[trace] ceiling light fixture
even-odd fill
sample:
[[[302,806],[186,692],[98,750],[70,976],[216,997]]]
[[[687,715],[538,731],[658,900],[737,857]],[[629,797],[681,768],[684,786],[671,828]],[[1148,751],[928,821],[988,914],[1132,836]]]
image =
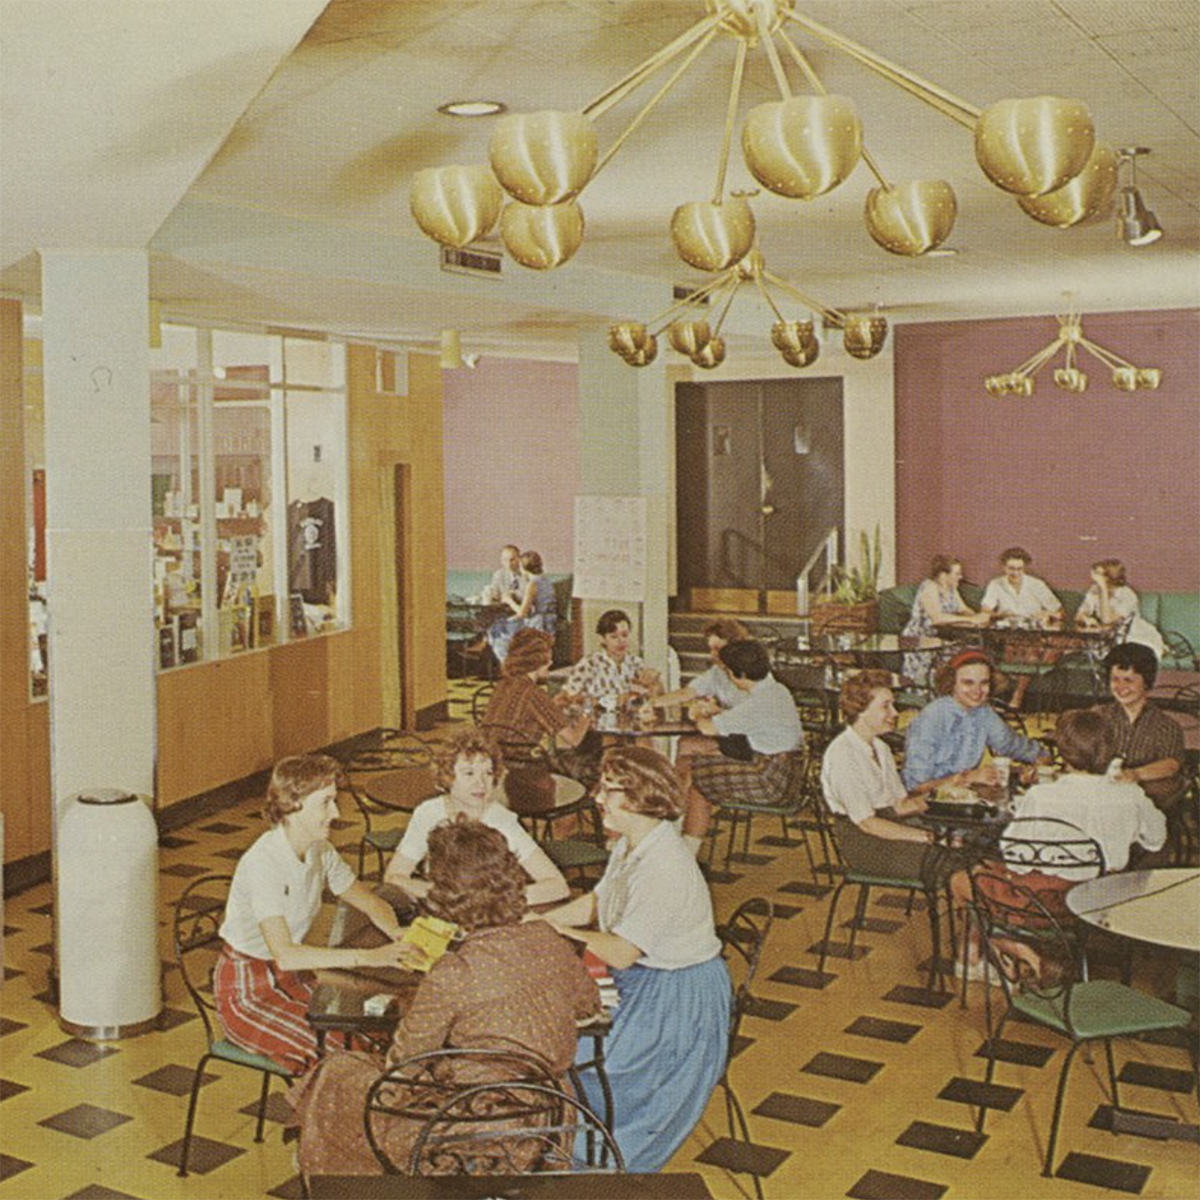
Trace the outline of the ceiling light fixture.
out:
[[[671,235],[681,259],[699,270],[726,273],[755,248],[755,219],[743,195],[726,194],[725,183],[748,52],[763,49],[781,98],[752,107],[742,124],[740,142],[747,169],[763,187],[786,198],[811,199],[837,188],[863,160],[877,182],[865,199],[867,233],[885,250],[903,256],[923,255],[943,243],[953,229],[958,203],[946,180],[890,180],[864,145],[861,122],[849,97],[829,94],[803,51],[788,35],[792,27],[845,54],[973,132],[976,157],[985,174],[1037,220],[1063,226],[1077,223],[1110,200],[1116,181],[1116,152],[1097,144],[1088,108],[1081,101],[1049,96],[1001,100],[984,111],[794,10],[795,0],[706,0],[707,14],[579,110],[511,114],[497,124],[489,144],[489,164],[427,168],[417,173],[410,194],[410,208],[420,228],[435,241],[462,248],[497,225],[508,253],[524,266],[545,271],[571,259],[584,238],[584,215],[577,198],[705,50],[721,34],[735,42],[735,53],[716,183],[710,198],[680,205],[671,219]],[[593,124],[674,60],[684,57],[601,156]],[[810,90],[794,96],[780,50]],[[760,282],[768,276],[751,266],[744,274]]]
[[[457,117],[471,118],[488,116],[501,114],[507,112],[507,106],[500,101],[475,99],[469,100],[451,101],[439,106],[437,111],[445,115]]]
[[[1120,188],[1117,207],[1117,233],[1128,246],[1139,247],[1154,243],[1163,236],[1163,231],[1154,213],[1146,207],[1136,181],[1136,161],[1139,156],[1151,153],[1147,147],[1124,147],[1119,150],[1119,161],[1121,165],[1128,163],[1130,169],[1129,184]]]
[[[1055,340],[1010,372],[985,377],[985,387],[991,396],[1015,395],[1028,396],[1034,392],[1034,376],[1052,359],[1059,349],[1065,348],[1064,364],[1053,371],[1053,381],[1060,389],[1077,394],[1085,391],[1088,384],[1088,375],[1076,365],[1078,350],[1085,350],[1101,361],[1111,371],[1113,385],[1121,391],[1158,390],[1163,372],[1155,367],[1139,368],[1119,356],[1084,337],[1081,325],[1082,317],[1072,304],[1066,316],[1058,315],[1059,333]]]

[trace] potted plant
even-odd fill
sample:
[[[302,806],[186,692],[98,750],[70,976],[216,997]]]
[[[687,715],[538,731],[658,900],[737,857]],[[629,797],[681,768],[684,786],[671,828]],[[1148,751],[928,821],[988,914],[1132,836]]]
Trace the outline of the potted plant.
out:
[[[830,579],[832,590],[827,597],[817,598],[811,613],[814,632],[872,632],[876,628],[878,615],[878,584],[881,567],[881,541],[878,523],[871,538],[865,531],[860,531],[858,564],[848,567],[834,565]]]

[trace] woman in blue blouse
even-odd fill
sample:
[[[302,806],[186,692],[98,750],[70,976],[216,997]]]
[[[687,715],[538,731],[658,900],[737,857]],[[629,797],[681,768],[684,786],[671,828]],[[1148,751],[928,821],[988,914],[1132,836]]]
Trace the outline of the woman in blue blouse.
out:
[[[725,1067],[732,989],[715,931],[710,893],[694,858],[671,823],[681,814],[684,797],[670,761],[650,748],[634,745],[610,749],[603,758],[597,800],[606,830],[619,836],[597,889],[543,916],[550,924],[609,965],[621,1000],[605,1048],[605,1064],[614,1099],[614,1135],[631,1172],[656,1172],[664,1166],[699,1121]],[[593,1071],[581,1073],[588,1102],[602,1111],[601,1089]]]
[[[527,551],[520,556],[525,582],[523,594],[518,602],[510,595],[502,598],[513,611],[513,615],[496,621],[487,631],[487,640],[497,660],[502,664],[507,656],[509,645],[515,633],[524,628],[533,628],[551,634],[555,633],[557,612],[556,599],[552,581],[544,575],[543,560],[537,551]]]
[[[970,785],[974,783],[995,784],[1000,780],[994,765],[980,766],[985,748],[993,754],[1031,764],[1047,756],[1042,746],[1011,729],[988,703],[1001,678],[988,654],[974,648],[959,652],[937,671],[935,686],[939,697],[922,709],[907,728],[903,778],[908,790],[930,790],[943,783]]]

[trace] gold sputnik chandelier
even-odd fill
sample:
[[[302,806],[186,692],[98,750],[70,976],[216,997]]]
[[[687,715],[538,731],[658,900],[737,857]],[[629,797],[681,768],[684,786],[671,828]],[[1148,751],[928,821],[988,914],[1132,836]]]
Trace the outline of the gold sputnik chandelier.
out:
[[[793,27],[855,60],[973,132],[977,159],[986,176],[1039,222],[1064,227],[1076,224],[1108,204],[1116,185],[1117,155],[1096,142],[1088,107],[1079,101],[1049,96],[1001,100],[984,111],[794,10],[795,0],[706,0],[707,14],[577,111],[548,111],[509,115],[499,119],[489,145],[489,165],[445,166],[418,171],[409,198],[418,226],[437,242],[461,248],[497,227],[510,257],[526,267],[545,271],[572,258],[585,236],[580,195],[711,43],[722,36],[734,39],[736,48],[716,184],[710,199],[687,202],[676,209],[669,228],[682,261],[719,277],[680,303],[683,308],[716,295],[731,301],[742,283],[753,283],[775,311],[774,342],[787,359],[815,359],[817,343],[805,321],[786,321],[769,296],[767,283],[794,296],[846,333],[848,347],[881,349],[887,326],[880,317],[851,315],[812,302],[766,270],[756,244],[754,215],[744,194],[726,193],[725,182],[748,52],[763,49],[781,97],[752,107],[741,126],[744,163],[760,186],[787,198],[810,200],[837,188],[863,160],[877,181],[866,197],[864,216],[868,233],[885,251],[916,257],[942,244],[952,231],[958,207],[952,186],[944,180],[890,180],[864,145],[862,125],[850,98],[828,93],[808,59],[789,34]],[[594,123],[681,55],[682,59],[601,156]],[[671,343],[703,367],[724,352],[717,332],[703,339],[705,321],[692,320],[672,325]],[[634,365],[645,365],[657,351],[652,331],[629,322],[613,328],[613,347]],[[794,95],[783,55],[803,77],[809,91]],[[719,346],[707,355],[701,352],[715,337]]]
[[[1059,330],[1058,337],[1011,372],[985,377],[985,388],[992,396],[1033,395],[1035,375],[1053,359],[1059,350],[1064,350],[1064,363],[1053,371],[1053,380],[1056,386],[1065,391],[1078,394],[1087,390],[1088,377],[1078,364],[1081,359],[1080,351],[1087,351],[1111,371],[1113,385],[1121,391],[1158,390],[1163,372],[1155,367],[1139,368],[1112,352],[1087,339],[1082,333],[1082,315],[1072,307],[1067,314],[1058,316]]]

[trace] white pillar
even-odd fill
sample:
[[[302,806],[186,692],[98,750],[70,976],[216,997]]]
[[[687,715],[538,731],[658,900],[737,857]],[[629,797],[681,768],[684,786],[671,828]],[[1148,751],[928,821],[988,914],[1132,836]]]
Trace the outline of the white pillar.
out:
[[[156,739],[150,484],[151,473],[148,326],[148,260],[144,251],[45,251],[42,256],[50,692],[52,790],[56,803],[86,787],[112,787],[146,795],[153,792]]]
[[[647,664],[665,672],[668,629],[669,549],[675,513],[669,511],[674,457],[669,389],[662,360],[643,368],[632,368],[609,350],[605,330],[583,330],[579,338],[580,490],[585,495],[640,496],[646,500],[647,523],[646,572],[641,612],[630,611],[631,617],[640,624],[640,642]],[[609,607],[632,607],[624,597],[583,602],[585,648],[595,647],[594,624],[600,612]]]

